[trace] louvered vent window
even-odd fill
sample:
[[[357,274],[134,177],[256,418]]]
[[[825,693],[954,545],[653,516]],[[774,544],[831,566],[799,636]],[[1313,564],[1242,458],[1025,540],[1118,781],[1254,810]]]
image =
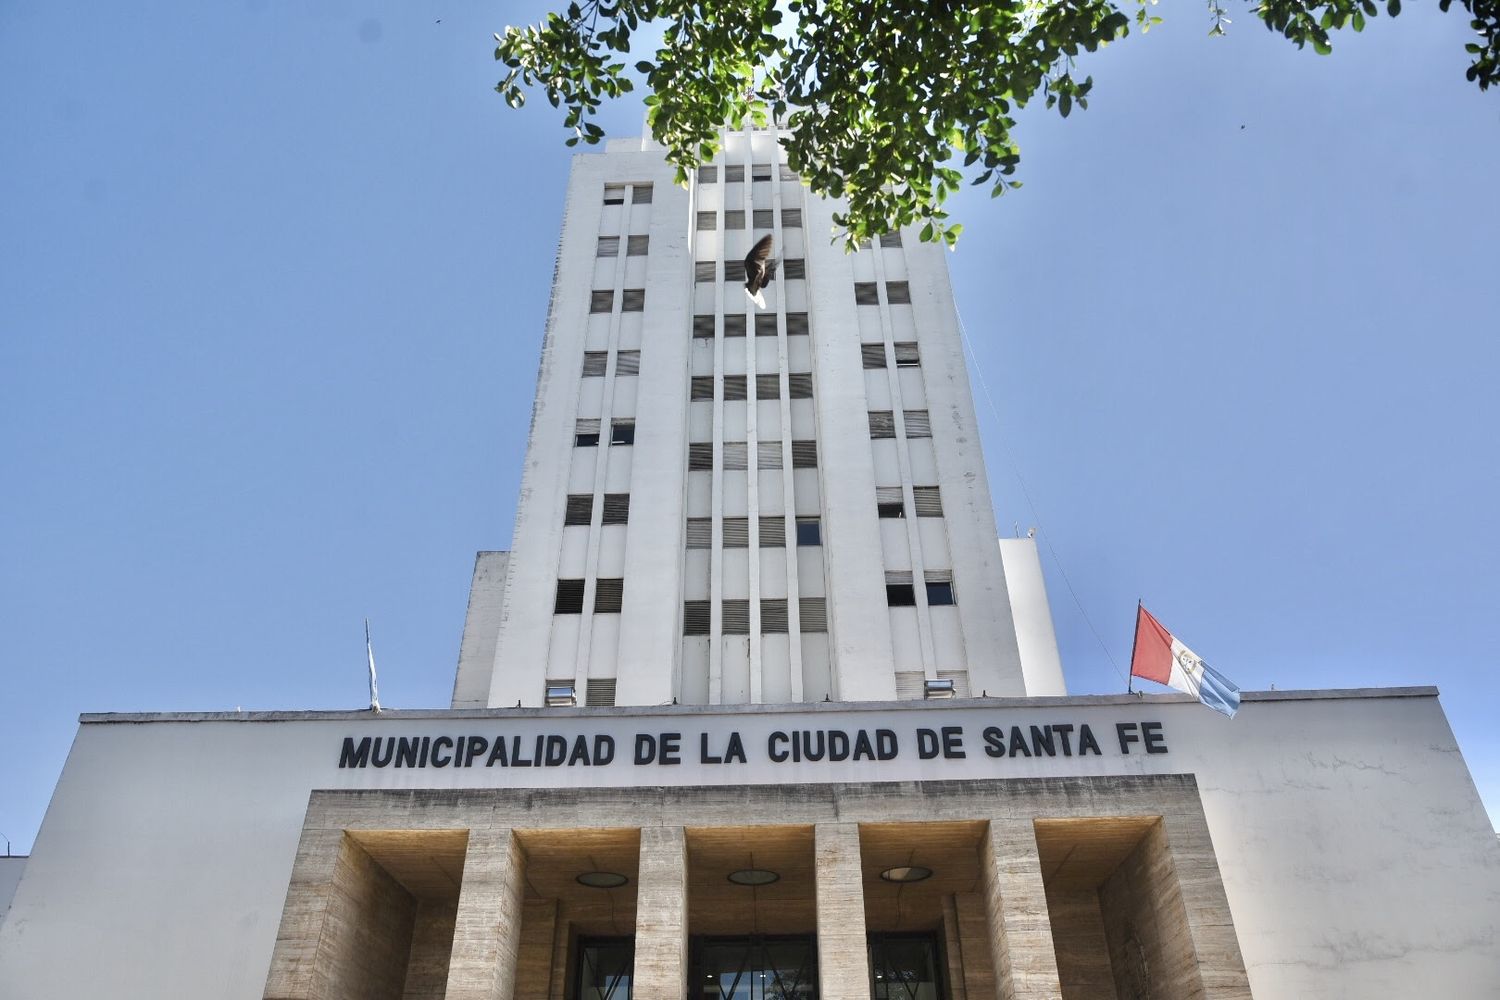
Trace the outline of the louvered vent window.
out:
[[[620,613],[622,609],[623,593],[623,578],[601,578],[596,580],[596,589],[594,605],[594,613]]]
[[[902,246],[902,239],[900,231],[894,231],[880,235],[880,243],[883,248],[898,248]]]
[[[755,333],[756,337],[766,336],[775,337],[777,333],[777,319],[775,313],[757,313],[755,317]]]
[[[638,375],[640,370],[640,350],[627,350],[617,352],[616,367],[616,376],[629,376]]]
[[[734,599],[722,601],[722,635],[748,635],[750,630],[749,625],[749,601],[745,599]]]
[[[943,517],[943,512],[939,487],[935,486],[914,486],[913,491],[915,512],[917,517]]]
[[[784,261],[783,272],[783,277],[787,279],[805,279],[806,276],[805,259],[789,259]]]
[[[554,614],[581,614],[583,609],[584,589],[584,579],[559,579],[557,587],[554,610]]]
[[[869,411],[868,418],[871,439],[886,439],[895,437],[894,415],[892,411]]]
[[[808,335],[809,331],[808,315],[804,312],[787,313],[786,320],[787,336]]]
[[[885,348],[881,343],[861,344],[862,361],[864,369],[883,369],[887,367]]]
[[[885,575],[887,584],[900,584],[904,583],[909,584],[913,582],[914,579],[912,571],[887,571]]]
[[[725,338],[746,336],[746,320],[743,314],[725,315],[724,320],[724,334]]]
[[[569,495],[566,501],[564,526],[586,526],[590,524],[592,514],[593,500],[592,494],[586,495]]]
[[[789,373],[788,378],[788,399],[811,399],[813,395],[812,377],[811,373]]]
[[[617,236],[600,237],[597,244],[596,253],[596,257],[618,257],[620,238]]]
[[[929,410],[905,410],[904,414],[905,434],[907,438],[928,438],[932,437]]]
[[[869,237],[858,239],[857,250],[862,251],[871,249],[872,243]]]
[[[710,602],[706,600],[686,600],[684,604],[684,620],[683,635],[688,636],[706,636],[710,634]]]
[[[768,164],[752,164],[752,181],[769,181],[772,177],[772,165]]]
[[[878,305],[878,292],[876,282],[856,282],[854,287],[856,305],[863,305],[867,304]]]
[[[796,522],[796,537],[798,546],[821,546],[821,530],[820,519],[816,517],[797,517]]]
[[[801,598],[799,602],[800,631],[807,634],[827,632],[826,598],[821,597]]]
[[[724,392],[723,398],[727,401],[747,400],[747,388],[746,375],[730,375],[723,378]]]
[[[725,165],[724,178],[726,182],[743,182],[744,178],[744,169],[743,165]]]
[[[590,313],[610,313],[613,308],[614,294],[612,290],[595,290],[591,292],[590,307]]]
[[[793,469],[808,469],[817,468],[817,444],[815,440],[792,441]]]
[[[752,219],[753,225],[756,230],[770,229],[774,227],[774,211],[768,209],[764,210],[754,210]]]
[[[643,311],[644,301],[644,289],[625,289],[622,298],[622,312],[638,312]]]
[[[895,673],[896,683],[896,695],[898,700],[916,700],[925,698],[925,674],[921,671],[899,671]]]
[[[763,634],[788,634],[788,601],[784,598],[780,599],[762,599],[760,603],[760,611],[761,615],[760,630]]]
[[[603,203],[606,205],[622,205],[624,202],[625,189],[623,185],[606,185],[604,188],[604,194]]]
[[[603,351],[593,352],[584,352],[582,371],[583,377],[601,377],[605,375],[609,353]]]
[[[887,301],[891,304],[904,304],[911,303],[909,283],[904,281],[891,281],[886,283]]]
[[[718,173],[717,166],[711,165],[699,166],[697,178],[700,184],[707,183],[716,183],[718,178]]]
[[[780,180],[787,181],[795,182],[799,181],[798,175],[787,164],[779,164]]]
[[[714,399],[714,376],[692,376],[691,381],[690,401],[708,401]]]
[[[713,444],[708,442],[690,443],[688,447],[688,467],[690,471],[711,471],[713,467]]]
[[[694,339],[713,339],[715,330],[715,317],[711,314],[700,314],[694,316],[692,335]]]
[[[599,445],[600,421],[596,419],[579,419],[575,425],[575,446],[584,447],[591,447]]]
[[[901,486],[896,486],[876,487],[876,497],[878,514],[879,518],[904,518],[904,504]]]
[[[697,261],[695,265],[694,277],[696,282],[710,282],[714,281],[717,270],[716,262],[712,261]]]
[[[781,516],[761,516],[759,520],[759,548],[784,548],[786,543],[785,518]]]
[[[632,187],[632,204],[648,204],[653,202],[653,186],[650,184],[637,184]]]
[[[743,260],[737,261],[725,261],[723,268],[724,280],[727,282],[744,282],[746,278],[745,264]]]
[[[783,469],[782,444],[780,440],[771,441],[763,440],[757,442],[757,469],[762,470],[778,470]]]
[[[628,236],[627,249],[627,256],[643,256],[648,254],[649,246],[649,237],[644,235]]]
[[[630,496],[627,492],[619,494],[605,494],[603,500],[602,525],[623,525],[628,523]]]
[[[686,524],[686,549],[707,549],[711,547],[712,518],[688,518]]]
[[[589,679],[586,684],[586,705],[592,707],[611,707],[615,705],[616,689],[616,679]]]
[[[699,231],[714,231],[717,227],[716,213],[711,211],[701,211],[696,213],[696,229]]]
[[[785,228],[802,228],[802,213],[800,209],[782,209],[782,226]]]
[[[941,573],[928,572],[926,576],[925,583],[927,602],[929,606],[950,606],[955,604],[953,585],[951,581],[951,572]]]
[[[727,230],[743,230],[745,227],[745,214],[743,210],[726,210],[724,214],[724,228]]]
[[[756,376],[756,395],[758,400],[772,400],[780,398],[780,378],[778,374],[763,374]]]
[[[914,342],[899,342],[894,345],[897,368],[920,367],[920,356],[918,344]]]
[[[617,418],[612,421],[611,445],[633,445],[635,434],[635,419],[623,419]]]
[[[722,522],[723,544],[724,548],[744,548],[748,546],[748,531],[749,523],[747,517],[725,517]]]
[[[722,446],[723,469],[738,471],[747,469],[748,456],[746,442],[724,442]]]

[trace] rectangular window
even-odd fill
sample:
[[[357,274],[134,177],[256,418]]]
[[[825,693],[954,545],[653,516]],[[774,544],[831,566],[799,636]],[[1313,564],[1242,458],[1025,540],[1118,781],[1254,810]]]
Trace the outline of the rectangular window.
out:
[[[564,525],[569,526],[588,526],[591,521],[593,502],[593,494],[585,495],[568,495],[566,501]]]
[[[722,635],[749,635],[749,601],[745,599],[737,600],[723,600],[722,605]]]
[[[559,579],[557,586],[554,609],[554,614],[581,614],[583,609],[584,589],[584,579]]]
[[[760,630],[763,634],[788,634],[788,601],[784,598],[779,599],[762,599],[760,603],[760,611],[761,615]]]
[[[914,486],[913,491],[915,514],[919,517],[943,517],[943,512],[939,487],[935,486]]]
[[[865,237],[858,240],[857,245],[857,251],[863,251],[871,249],[872,244],[870,237]]]
[[[741,471],[747,470],[748,459],[747,442],[723,442],[721,454],[723,463],[722,468],[726,470]]]
[[[899,342],[894,345],[897,368],[911,368],[920,366],[920,354],[917,342]]]
[[[598,446],[600,433],[600,421],[596,419],[581,419],[576,422],[575,429],[575,446],[584,447]]]
[[[783,209],[781,215],[783,228],[802,228],[802,213],[800,209]]]
[[[594,613],[621,613],[623,597],[623,578],[601,578],[596,580],[596,591],[594,605]]]
[[[614,419],[611,426],[611,445],[633,445],[635,434],[635,419]]]
[[[706,636],[710,634],[710,600],[685,600],[684,605],[684,626],[683,635],[688,636]]]
[[[745,214],[743,210],[726,210],[724,214],[724,228],[727,230],[743,230],[745,227]]]
[[[748,546],[748,518],[742,517],[725,517],[722,522],[723,544],[724,548],[744,548]]]
[[[625,289],[622,298],[622,312],[643,312],[644,300],[644,289]]]
[[[904,518],[904,504],[901,486],[890,486],[888,487],[877,487],[876,492],[877,509],[879,518]]]
[[[775,374],[756,375],[756,394],[757,400],[772,400],[780,398],[780,376]]]
[[[884,344],[880,343],[869,343],[861,345],[862,360],[864,369],[883,369],[887,367],[887,359]]]
[[[786,279],[806,279],[805,259],[788,259],[783,262],[783,277]]]
[[[799,602],[800,631],[807,634],[827,632],[826,598],[821,597],[801,598]]]
[[[904,415],[905,434],[907,438],[930,438],[932,435],[931,431],[929,411],[925,410],[905,410]]]
[[[603,500],[602,525],[623,525],[628,523],[630,496],[626,494],[605,494]]]
[[[638,375],[640,370],[640,350],[622,350],[616,354],[616,376],[631,376]]]
[[[600,377],[604,376],[607,368],[608,352],[602,351],[588,351],[583,354],[582,377]]]
[[[627,256],[644,256],[648,254],[649,248],[649,237],[644,235],[634,235],[628,237],[627,248]]]
[[[808,315],[804,312],[787,313],[786,320],[787,336],[808,335],[809,331]]]
[[[696,229],[699,231],[714,231],[717,227],[716,213],[712,211],[699,211],[696,215]]]
[[[601,258],[618,256],[620,239],[617,235],[612,237],[599,237],[596,249],[596,256]]]
[[[916,607],[916,602],[914,586],[912,583],[894,584],[887,583],[886,588],[888,607]]]
[[[743,260],[737,261],[725,261],[723,268],[724,280],[727,282],[744,282],[746,278],[745,264]]]
[[[774,228],[774,211],[769,209],[762,210],[754,210],[752,217],[753,226],[756,230],[769,229]]]
[[[726,182],[743,182],[744,178],[744,169],[743,165],[725,165],[724,178]]]
[[[715,330],[715,317],[711,314],[699,314],[694,316],[692,335],[694,339],[713,339]]]
[[[773,313],[757,313],[755,317],[755,335],[759,337],[764,336],[775,337],[777,333],[777,316]]]
[[[590,313],[610,313],[613,308],[614,294],[613,290],[592,290],[590,304]]]
[[[886,285],[887,301],[891,304],[909,304],[911,300],[910,296],[909,283],[905,281],[888,281]]]
[[[786,164],[779,164],[779,170],[780,180],[794,182],[800,181],[798,175]]]
[[[821,546],[821,530],[820,519],[816,517],[798,517],[796,520],[797,546]]]
[[[813,396],[812,377],[811,373],[789,373],[788,378],[788,399],[811,399]]]
[[[696,282],[713,282],[717,272],[716,261],[699,261],[695,263],[694,276]]]
[[[724,334],[726,338],[746,336],[746,320],[744,314],[737,314],[724,316]]]
[[[785,517],[778,516],[763,516],[759,518],[759,548],[782,548],[786,545]]]
[[[624,185],[607,184],[604,188],[603,204],[607,205],[622,205],[624,201],[625,189]]]
[[[752,181],[768,181],[772,179],[772,164],[752,164]]]
[[[878,305],[878,297],[877,284],[873,282],[856,282],[854,288],[856,305]]]
[[[648,204],[653,202],[653,186],[650,184],[635,184],[632,188],[632,204]]]
[[[747,400],[747,388],[746,375],[729,375],[723,377],[723,399],[727,401]]]
[[[884,248],[898,248],[902,246],[902,239],[900,230],[886,233],[880,236],[880,245]]]
[[[868,422],[871,439],[887,439],[895,437],[894,415],[892,411],[868,411]]]
[[[712,518],[688,518],[686,525],[686,549],[707,549],[711,547]]]
[[[793,440],[792,447],[793,469],[810,469],[817,468],[817,444],[815,440]]]
[[[953,586],[951,581],[935,581],[929,578],[925,583],[927,602],[929,606],[950,606],[955,604]]]
[[[591,707],[611,707],[615,704],[616,690],[616,679],[588,679],[586,683],[586,704]]]
[[[762,470],[779,470],[783,468],[782,444],[781,440],[762,440],[757,442],[757,469]]]
[[[697,442],[689,444],[688,459],[689,463],[688,467],[690,471],[711,471],[713,467],[713,446],[711,442]]]
[[[690,401],[708,401],[714,399],[714,376],[693,376],[691,380]]]
[[[705,165],[699,167],[697,177],[699,183],[716,183],[718,178],[717,166],[713,165]]]

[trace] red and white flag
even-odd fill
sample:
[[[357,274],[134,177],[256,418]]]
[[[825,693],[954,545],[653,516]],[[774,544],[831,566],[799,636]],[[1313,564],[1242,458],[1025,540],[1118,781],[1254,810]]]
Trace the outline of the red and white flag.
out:
[[[1132,676],[1148,679],[1195,696],[1205,705],[1233,719],[1239,707],[1239,689],[1207,664],[1170,633],[1142,606],[1138,606],[1138,618],[1130,672]]]

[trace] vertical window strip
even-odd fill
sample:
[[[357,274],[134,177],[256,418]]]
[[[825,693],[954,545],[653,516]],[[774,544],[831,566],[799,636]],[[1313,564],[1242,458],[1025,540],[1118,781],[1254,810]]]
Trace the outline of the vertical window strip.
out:
[[[783,262],[783,277],[787,279],[806,279],[806,274],[805,259],[788,259]]]
[[[744,282],[746,279],[745,261],[741,260],[724,262],[723,268],[724,280],[727,282]]]
[[[783,228],[802,228],[802,211],[799,209],[784,209],[782,211],[782,224]]]
[[[724,391],[723,399],[727,401],[741,401],[747,399],[747,383],[745,375],[728,375],[723,377]]]
[[[753,226],[756,230],[769,229],[774,228],[774,211],[769,209],[755,209],[752,214],[752,220]]]
[[[624,289],[622,299],[622,312],[643,312],[645,289]]]
[[[613,310],[614,294],[613,290],[592,290],[590,301],[590,313],[609,313]]]
[[[799,619],[800,631],[807,634],[818,633],[824,633],[828,632],[826,608],[826,599],[822,597],[809,597],[799,599]]]
[[[707,549],[711,547],[712,533],[712,518],[688,518],[686,524],[686,549]]]
[[[748,546],[748,529],[749,523],[747,517],[725,517],[722,522],[723,544],[724,548],[744,548]]]
[[[808,314],[804,312],[786,313],[787,336],[809,335],[809,327]]]
[[[606,184],[604,190],[603,203],[606,205],[622,205],[624,202],[625,186],[618,184]]]
[[[698,168],[697,180],[700,184],[717,183],[718,177],[718,168],[714,165],[705,165]]]
[[[583,354],[582,377],[602,377],[606,373],[608,358],[608,351],[588,351]]]
[[[854,286],[855,296],[856,305],[879,305],[877,285],[875,282],[856,282]]]
[[[757,444],[757,468],[762,471],[773,470],[779,470],[783,469],[782,444],[780,440],[770,441],[761,439]]]
[[[929,411],[925,410],[907,410],[903,412],[905,428],[905,434],[907,438],[928,438],[932,436]]]
[[[694,316],[692,338],[697,339],[713,339],[715,331],[715,317],[711,314],[699,314]]]
[[[593,494],[568,495],[566,499],[564,526],[588,526],[591,522],[593,503]]]
[[[811,399],[813,395],[812,373],[788,373],[788,399]]]
[[[620,613],[622,609],[623,597],[623,578],[601,578],[596,580],[594,608],[594,613]]]
[[[874,439],[886,439],[895,438],[894,411],[869,411],[868,418],[870,437]]]
[[[616,691],[616,679],[599,679],[589,678],[586,683],[586,705],[590,707],[611,707],[615,705]]]
[[[743,210],[726,210],[724,213],[724,226],[725,230],[743,230],[745,227],[745,214]]]
[[[887,301],[891,304],[907,304],[911,303],[909,283],[905,281],[888,281],[886,285]]]
[[[724,442],[722,446],[723,469],[737,471],[747,470],[748,455],[747,454],[747,442]]]
[[[713,444],[709,442],[695,442],[688,445],[688,465],[689,471],[711,471],[713,467]]]
[[[773,313],[757,313],[755,317],[755,333],[756,337],[766,336],[775,337],[778,331],[777,326],[777,316]]]
[[[918,344],[914,342],[898,342],[894,346],[897,368],[920,367],[920,356]]]
[[[919,517],[943,517],[943,511],[939,486],[914,486],[913,491],[915,514]]]
[[[640,371],[640,350],[624,350],[617,353],[616,376],[631,376],[638,375]]]
[[[744,182],[744,165],[726,165],[724,169],[724,179],[726,183],[733,182]]]
[[[760,604],[761,615],[760,628],[762,634],[787,634],[789,630],[788,625],[788,602],[786,598],[776,598],[770,599],[762,598]]]
[[[760,516],[759,521],[759,548],[784,548],[786,544],[785,517],[778,515],[772,516]]]
[[[628,523],[630,496],[627,492],[622,494],[605,494],[603,498],[602,525],[623,525]]]
[[[648,204],[653,202],[653,186],[648,183],[646,184],[635,184],[632,188],[632,204]]]
[[[599,237],[596,249],[596,257],[603,258],[612,258],[618,256],[620,239],[618,236]]]
[[[713,282],[717,272],[716,261],[699,261],[695,263],[694,277],[696,282],[700,283],[705,282]]]
[[[792,447],[793,469],[812,469],[817,468],[817,444],[815,440],[803,440],[799,441],[793,440]]]
[[[684,626],[683,635],[688,636],[708,636],[710,632],[710,600],[684,600]]]
[[[584,579],[558,579],[554,608],[554,614],[581,614],[583,609],[584,591]]]
[[[724,334],[726,338],[746,336],[746,317],[742,314],[724,316]]]
[[[649,248],[649,236],[643,235],[634,235],[628,237],[627,246],[627,256],[644,256],[648,254]]]
[[[752,164],[751,171],[752,181],[768,181],[772,179],[772,164]]]
[[[690,401],[710,401],[714,399],[714,376],[692,376],[690,386]]]
[[[699,231],[715,231],[717,228],[717,217],[715,212],[711,211],[700,211],[696,213],[696,229]]]
[[[798,546],[821,546],[821,523],[819,517],[797,517],[795,522],[796,526],[796,542]]]
[[[772,400],[780,398],[780,375],[774,374],[764,374],[756,376],[756,400]]]
[[[722,601],[721,618],[723,635],[749,635],[749,599],[731,599]]]
[[[878,369],[884,369],[888,366],[884,343],[867,343],[861,345],[863,368],[867,370]]]

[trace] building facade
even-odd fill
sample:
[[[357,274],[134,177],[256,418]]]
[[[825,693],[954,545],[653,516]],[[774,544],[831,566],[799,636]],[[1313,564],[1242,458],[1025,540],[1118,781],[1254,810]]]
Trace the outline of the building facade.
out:
[[[1500,995],[1500,849],[1433,688],[1248,693],[1232,721],[1181,695],[1066,696],[1034,545],[997,537],[943,253],[895,232],[850,256],[826,242],[834,206],[810,197],[780,163],[774,132],[727,133],[724,154],[681,189],[649,140],[621,140],[574,160],[512,550],[477,559],[451,708],[425,711],[86,715],[0,931],[0,996],[305,1000],[1208,1000]],[[737,266],[754,239],[772,233],[782,268],[760,311],[743,296]]]

